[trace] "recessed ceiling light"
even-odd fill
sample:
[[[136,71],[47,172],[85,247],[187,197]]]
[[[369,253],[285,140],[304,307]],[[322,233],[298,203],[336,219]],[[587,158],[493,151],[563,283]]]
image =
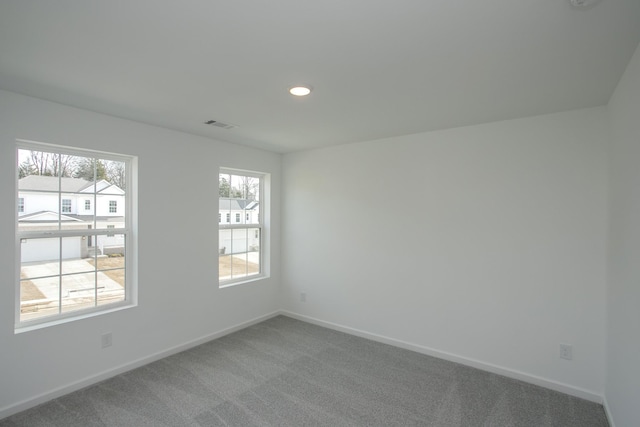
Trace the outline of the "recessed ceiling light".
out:
[[[289,93],[292,95],[297,96],[306,96],[310,94],[312,90],[313,89],[309,86],[294,86],[289,89]]]

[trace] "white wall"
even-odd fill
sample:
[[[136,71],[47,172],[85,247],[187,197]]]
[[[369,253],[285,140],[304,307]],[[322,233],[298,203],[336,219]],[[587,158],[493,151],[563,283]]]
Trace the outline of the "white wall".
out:
[[[361,143],[285,155],[283,162],[283,261],[283,308],[314,319],[409,343],[446,356],[461,357],[517,373],[597,400],[604,388],[604,347],[607,211],[606,207],[608,122],[605,108],[591,109]],[[559,359],[559,343],[573,344],[574,361]],[[300,292],[306,293],[307,302],[300,302]]]
[[[614,136],[611,159],[611,198],[610,213],[611,221],[610,234],[607,344],[607,374],[606,397],[609,409],[616,426],[640,426],[640,200],[640,47],[631,61],[610,102],[609,108]]]
[[[132,122],[0,91],[0,199],[0,239],[5,248],[0,260],[0,410],[0,418],[69,386],[152,355],[271,313],[278,309],[280,210],[280,155]],[[17,138],[134,155],[139,156],[139,307],[14,335],[15,263],[11,242],[15,242],[15,142]],[[218,264],[217,257],[218,167],[222,166],[271,173],[271,278],[256,283],[217,289]],[[103,351],[100,347],[100,334],[112,331],[113,346]],[[209,225],[201,219],[208,213],[212,214]],[[186,207],[198,205],[197,211]]]

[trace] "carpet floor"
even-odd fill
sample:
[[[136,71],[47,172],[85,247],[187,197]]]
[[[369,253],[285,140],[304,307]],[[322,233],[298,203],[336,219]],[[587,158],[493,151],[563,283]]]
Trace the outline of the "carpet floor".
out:
[[[1,420],[0,427],[29,426],[89,427],[94,426],[427,426],[532,426],[593,427],[608,426],[603,407],[595,403],[487,372],[331,330],[282,316],[278,316],[221,338],[117,376],[95,385]]]

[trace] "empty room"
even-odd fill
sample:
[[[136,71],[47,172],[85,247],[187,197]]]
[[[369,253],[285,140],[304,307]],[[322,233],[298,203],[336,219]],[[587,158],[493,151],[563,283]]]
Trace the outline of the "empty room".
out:
[[[640,417],[640,0],[340,1],[102,0],[1,0],[0,5],[0,263],[0,427],[11,426],[639,426]]]

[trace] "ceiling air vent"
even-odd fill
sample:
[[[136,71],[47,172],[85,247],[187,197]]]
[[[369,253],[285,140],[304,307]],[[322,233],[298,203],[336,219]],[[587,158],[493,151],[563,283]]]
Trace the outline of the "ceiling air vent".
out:
[[[203,123],[205,123],[205,124],[225,129],[232,129],[238,127],[235,125],[214,120],[209,120]]]
[[[600,1],[601,0],[570,0],[571,5],[575,7],[586,8],[587,8],[594,5]]]

